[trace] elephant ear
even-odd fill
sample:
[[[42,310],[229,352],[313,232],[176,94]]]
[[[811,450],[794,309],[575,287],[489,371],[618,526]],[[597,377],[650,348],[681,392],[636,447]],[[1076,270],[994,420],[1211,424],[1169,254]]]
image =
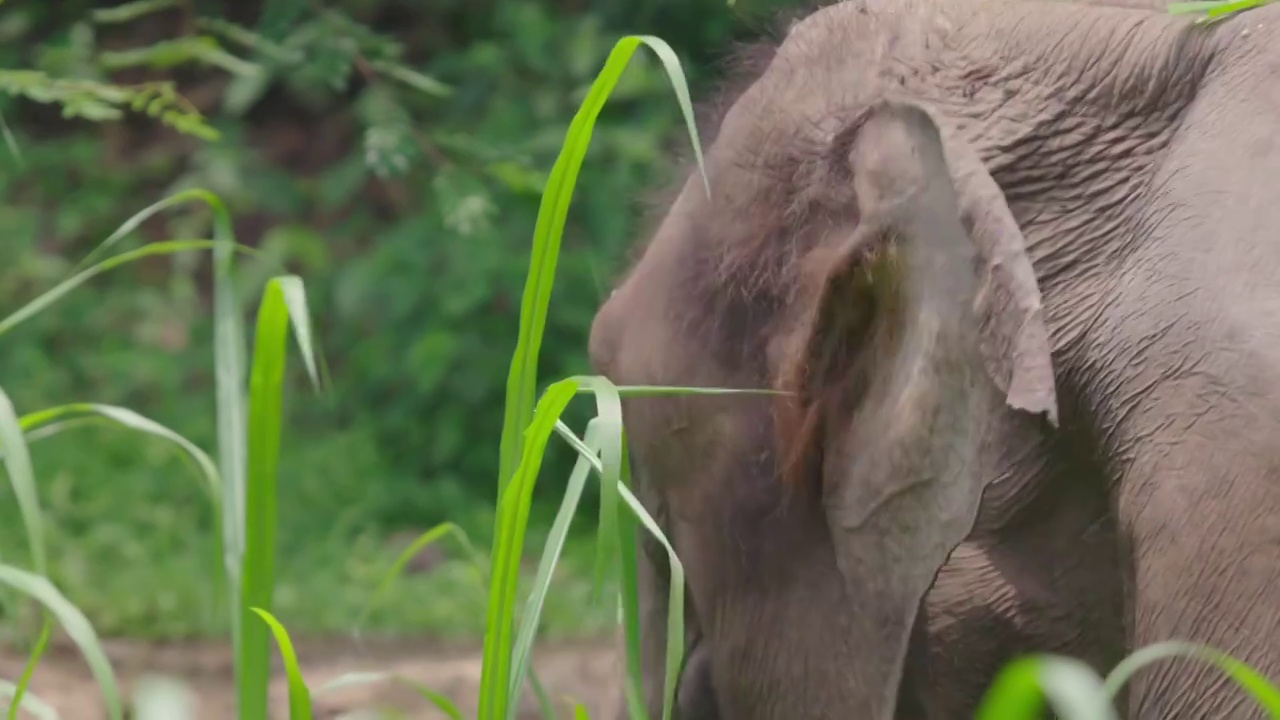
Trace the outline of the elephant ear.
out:
[[[924,108],[904,102],[883,102],[871,108],[835,140],[832,175],[852,185],[852,203],[805,260],[813,293],[785,346],[783,384],[799,414],[778,419],[778,430],[792,452],[789,470],[822,481],[818,488],[853,618],[847,633],[852,647],[872,649],[851,673],[853,696],[866,702],[849,716],[879,720],[891,719],[914,621],[924,595],[947,557],[972,529],[983,490],[979,455],[988,420],[1004,404],[1058,421],[1052,366],[1038,289],[1021,233],[994,181],[979,162],[956,144],[948,147],[936,122]]]
[[[954,143],[950,148],[949,163],[959,195],[961,214],[970,237],[978,248],[983,264],[981,285],[975,308],[981,320],[981,349],[989,376],[1005,395],[1006,402],[1012,408],[1044,416],[1055,428],[1059,420],[1050,344],[1039,287],[1026,248],[1025,239],[1005,200],[1003,193],[983,164],[967,146]]]

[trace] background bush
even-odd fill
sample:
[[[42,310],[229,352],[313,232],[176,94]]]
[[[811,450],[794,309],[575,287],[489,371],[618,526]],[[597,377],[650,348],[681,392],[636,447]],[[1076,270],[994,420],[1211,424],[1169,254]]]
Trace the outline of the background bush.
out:
[[[245,288],[255,288],[281,266],[304,275],[332,388],[328,396],[291,392],[281,472],[281,577],[276,606],[295,632],[345,630],[404,536],[448,518],[487,545],[505,380],[539,195],[572,113],[611,45],[623,33],[657,33],[679,52],[695,93],[709,89],[731,41],[756,35],[783,0],[758,0],[730,8],[720,0],[557,2],[463,0],[240,3],[150,0],[103,12],[81,1],[0,6],[0,68],[39,70],[59,80],[131,84],[169,80],[180,93],[220,136],[211,142],[182,131],[182,116],[163,122],[126,109],[118,122],[90,92],[72,99],[78,118],[11,88],[0,104],[13,151],[0,153],[0,307],[12,309],[67,275],[82,257],[133,212],[183,187],[207,187],[227,201],[240,241],[260,248],[263,259],[247,262]],[[34,455],[50,520],[54,579],[104,633],[168,636],[222,631],[222,618],[207,602],[213,521],[185,464],[170,448],[118,430],[89,428],[35,444]],[[139,263],[99,278],[8,338],[0,372],[20,410],[79,400],[123,404],[159,420],[208,448],[214,447],[208,256],[193,254]],[[687,142],[669,84],[652,56],[638,53],[597,126],[566,231],[540,372],[549,379],[584,371],[588,324],[638,229],[642,197],[664,180]],[[428,557],[431,572],[415,576],[372,621],[376,626],[478,634],[483,593],[460,562]],[[609,620],[585,613],[588,586],[561,582],[545,616],[552,632],[594,632]],[[200,237],[207,231],[206,211],[193,205],[142,226],[142,239]],[[21,527],[7,490],[0,490],[0,557],[22,556]],[[570,460],[567,450],[551,458],[543,477],[542,523],[554,507]]]

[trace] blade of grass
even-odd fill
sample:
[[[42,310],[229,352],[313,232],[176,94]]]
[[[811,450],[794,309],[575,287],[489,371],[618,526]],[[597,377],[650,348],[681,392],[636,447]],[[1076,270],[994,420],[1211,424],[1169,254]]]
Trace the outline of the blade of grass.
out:
[[[524,454],[507,488],[499,497],[492,557],[493,561],[485,628],[478,715],[479,720],[505,720],[511,698],[509,693],[511,672],[513,619],[518,576],[532,493],[548,440],[558,418],[576,393],[577,383],[570,378],[551,384],[543,394],[528,429],[528,441],[524,446]]]
[[[562,233],[578,172],[590,142],[594,122],[637,46],[647,44],[658,56],[669,73],[688,126],[704,183],[710,192],[686,83],[675,54],[663,40],[648,36],[626,36],[616,43],[571,123],[544,192],[535,226],[530,264],[522,299],[519,332],[509,371],[502,434],[500,444],[498,493],[500,508],[508,496],[508,486],[529,457],[525,452],[525,432],[537,416],[535,404],[538,359]],[[520,494],[506,510],[509,531],[519,530],[520,537],[495,538],[495,548],[516,552],[514,558],[495,553],[497,571],[491,588],[479,706],[480,720],[494,720],[505,716],[508,663],[507,649],[511,615],[499,612],[514,603],[514,577],[508,577],[510,563],[519,563],[518,553],[523,541],[523,516],[527,516],[527,503]],[[603,522],[611,525],[607,503]],[[611,547],[611,538],[602,534],[603,544]]]
[[[194,463],[209,496],[215,528],[222,525],[221,479],[217,467],[205,452],[185,437],[161,424],[127,408],[96,403],[72,403],[27,414],[19,419],[28,442],[65,430],[79,427],[85,419],[101,420],[166,440],[183,452],[182,457]],[[213,539],[214,565],[214,593],[224,592],[225,574],[219,570],[224,562],[223,539],[220,533],[215,533]]]
[[[27,537],[34,570],[41,575],[47,574],[47,554],[44,519],[39,500],[30,455],[16,411],[8,395],[0,387],[0,445],[4,450],[4,464],[17,501]]]
[[[47,613],[42,613],[43,617],[40,633],[33,647],[18,683],[14,689],[9,711],[9,720],[17,720],[17,713],[22,704],[25,695],[35,669],[46,648],[51,630],[52,622]]]
[[[660,386],[613,386],[614,391],[621,397],[653,397],[699,395],[707,395],[711,396],[748,394],[755,395],[788,395],[790,391],[766,389],[745,389],[702,387]],[[595,389],[589,386],[580,388],[581,393],[594,393]]]
[[[580,376],[576,378],[580,387],[589,387],[596,400],[598,420],[608,429],[597,440],[602,469],[600,477],[600,502],[594,582],[594,592],[598,594],[603,590],[606,571],[616,556],[618,529],[618,494],[617,487],[621,473],[622,441],[621,429],[623,422],[620,397],[614,385],[604,376]],[[590,470],[589,466],[584,466],[584,474]]]
[[[529,680],[535,696],[543,720],[556,720],[557,716],[549,695],[544,686],[530,668],[529,671]]]
[[[616,428],[609,428],[608,422],[598,417],[588,422],[584,443],[590,455],[580,455],[570,475],[561,504],[547,537],[544,548],[521,619],[521,624],[515,639],[512,677],[508,691],[512,697],[517,697],[528,667],[539,620],[551,582],[552,574],[561,555],[568,532],[585,487],[588,475],[592,469],[591,458],[597,454],[602,444],[601,435],[612,429],[615,439],[618,435]],[[507,720],[514,718],[518,703],[508,705]]]
[[[485,559],[474,546],[461,528],[452,522],[443,522],[421,534],[400,553],[389,569],[383,576],[377,588],[365,605],[356,622],[357,630],[362,626],[373,609],[388,593],[395,580],[399,578],[409,561],[425,548],[446,536],[451,537],[461,546],[477,570],[482,584],[488,583]]]
[[[534,413],[539,355],[561,238],[578,173],[590,142],[595,121],[634,52],[643,43],[657,54],[669,74],[688,128],[704,183],[710,192],[688,90],[678,59],[668,45],[659,38],[648,36],[626,36],[617,41],[571,122],[561,149],[546,184],[535,225],[529,269],[522,299],[518,338],[509,371],[500,448],[498,489],[500,497],[522,457],[523,433]]]
[[[640,528],[635,518],[628,514],[621,517],[619,524],[618,562],[620,570],[621,618],[625,650],[623,684],[624,694],[633,720],[649,720],[647,712],[639,701],[641,677],[639,612],[638,601],[639,595],[637,553]],[[631,486],[625,431],[623,427],[623,456],[620,479],[630,490]]]
[[[253,622],[250,614],[261,609],[269,613],[273,603],[276,542],[276,489],[281,429],[283,383],[290,316],[281,279],[274,278],[266,284],[258,312],[249,387],[248,418],[248,455],[244,525],[244,552],[242,560],[240,606],[242,640],[237,659],[237,670],[244,674],[237,678],[240,719],[245,720],[265,720],[269,671],[269,649],[268,626]]]
[[[620,496],[641,524],[666,549],[670,570],[670,584],[668,602],[668,619],[665,667],[664,702],[663,720],[669,720],[675,692],[677,679],[684,652],[684,573],[683,566],[669,541],[656,522],[630,490],[627,464],[622,464],[623,480],[619,485]],[[604,468],[589,447],[561,422],[557,420],[555,429],[582,457],[586,457],[599,473]],[[628,702],[633,714],[643,718],[646,714],[632,695],[634,687],[629,692]],[[638,647],[633,658],[638,662]],[[627,622],[634,623],[634,614]],[[634,649],[628,645],[629,656]],[[628,631],[632,632],[634,626],[629,626]]]
[[[1149,664],[1159,660],[1182,656],[1213,664],[1234,681],[1256,701],[1259,706],[1266,710],[1271,719],[1280,720],[1280,689],[1248,665],[1224,653],[1204,645],[1174,641],[1153,644],[1139,649],[1119,663],[1106,678],[1105,687],[1109,696],[1115,697],[1136,671]]]
[[[405,677],[385,672],[361,672],[357,673],[346,673],[326,683],[315,691],[316,695],[345,687],[378,683],[392,681],[398,682],[414,691],[442,712],[451,720],[464,720],[464,717],[453,702],[443,695]]]
[[[462,528],[451,522],[444,522],[422,533],[402,551],[382,578],[378,588],[362,610],[356,625],[355,633],[359,634],[362,625],[379,600],[387,595],[395,580],[399,578],[408,562],[426,547],[444,537],[451,537],[459,544],[472,567],[476,572],[480,587],[487,588],[489,583],[488,560],[474,545]],[[529,668],[529,683],[542,706],[545,700],[545,692],[542,688],[542,684],[533,668]],[[542,708],[545,712],[549,705]]]
[[[312,720],[310,692],[302,676],[296,655],[287,631],[270,612],[254,606],[251,610],[259,616],[269,628],[276,641],[287,676],[289,712],[289,720]]]
[[[0,336],[6,333],[55,303],[72,290],[94,277],[107,271],[144,258],[218,247],[216,241],[200,240],[171,240],[152,243],[142,247],[113,256],[63,281],[0,321]],[[236,245],[235,250],[251,254],[257,253],[254,249]]]
[[[137,212],[125,221],[109,236],[88,253],[73,269],[73,273],[87,266],[136,230],[146,221],[165,210],[188,202],[199,202],[207,205],[214,214],[216,224],[219,217],[230,218],[220,198],[211,192],[200,188],[193,188],[173,194]]]
[[[120,426],[166,440],[181,449],[197,466],[206,491],[215,507],[220,503],[221,481],[217,467],[209,456],[195,444],[177,432],[128,408],[100,403],[70,403],[26,414],[20,418],[20,425],[29,438],[33,431],[82,415],[96,415]]]
[[[28,691],[23,693],[20,702],[20,707],[38,720],[62,720],[60,716],[53,707],[37,696]],[[15,697],[18,693],[18,686],[0,679],[0,699]]]
[[[619,487],[621,497],[649,533],[662,544],[667,553],[670,571],[670,580],[668,602],[668,621],[664,667],[664,699],[662,720],[670,720],[675,698],[678,676],[685,652],[684,639],[684,569],[674,549],[657,524],[625,484]]]
[[[1117,714],[1099,676],[1084,662],[1071,658],[1049,654],[1022,657],[1004,667],[984,696],[976,716],[976,720],[1024,720],[1035,716],[1041,706],[1041,695],[1047,698],[1056,716],[1066,720],[1118,720]]]
[[[12,566],[0,565],[0,584],[6,585],[36,600],[56,617],[64,631],[79,648],[98,684],[103,698],[109,720],[125,720],[117,682],[110,663],[90,622],[57,588],[44,577]]]
[[[1202,13],[1218,5],[1222,4],[1223,0],[1194,0],[1187,2],[1177,2],[1169,4],[1165,10],[1170,14],[1179,14]]]
[[[290,320],[303,362],[313,386],[318,389],[320,385],[320,377],[317,370],[316,354],[313,339],[313,329],[306,296],[305,285],[300,277],[291,275],[276,276],[273,281],[277,283]]]

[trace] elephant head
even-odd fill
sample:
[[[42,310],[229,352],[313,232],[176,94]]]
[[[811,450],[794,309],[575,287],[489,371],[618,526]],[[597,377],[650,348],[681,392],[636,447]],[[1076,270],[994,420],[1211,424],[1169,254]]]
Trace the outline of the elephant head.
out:
[[[736,718],[893,718],[913,623],[936,572],[973,526],[984,488],[978,458],[990,417],[1011,410],[1057,423],[1057,398],[1041,296],[1018,223],[979,155],[947,125],[929,99],[911,91],[946,42],[947,25],[924,6],[895,0],[896,10],[870,13],[862,2],[827,7],[792,27],[764,73],[731,104],[705,157],[709,188],[692,172],[633,267],[595,317],[590,344],[594,367],[617,383],[762,388],[777,394],[630,398],[624,408],[636,478],[663,503],[674,542],[688,569],[690,600],[712,654],[708,670],[725,716]],[[785,631],[784,647],[763,648],[749,639],[760,622]],[[788,691],[821,683],[824,693]],[[647,663],[662,656],[652,644]],[[650,714],[659,696],[650,688]]]

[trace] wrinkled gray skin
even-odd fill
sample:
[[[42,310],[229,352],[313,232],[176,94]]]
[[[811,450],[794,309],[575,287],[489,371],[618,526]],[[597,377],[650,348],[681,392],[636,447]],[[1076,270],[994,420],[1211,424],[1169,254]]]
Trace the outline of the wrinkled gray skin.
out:
[[[792,27],[765,71],[729,108],[706,155],[711,197],[694,171],[633,268],[599,312],[590,337],[594,365],[619,384],[776,388],[790,395],[631,398],[624,406],[637,484],[686,565],[693,638],[680,699],[686,718],[815,720],[967,717],[996,670],[1016,653],[1041,650],[1075,654],[1105,672],[1132,648],[1172,638],[1210,643],[1280,680],[1280,127],[1280,4],[1204,28],[1157,10],[1021,0],[866,0],[823,8]],[[1138,673],[1122,703],[1129,719],[1260,718],[1261,714],[1212,667],[1168,660]],[[648,545],[641,556],[644,693],[652,717],[660,717],[667,572],[665,557]]]

